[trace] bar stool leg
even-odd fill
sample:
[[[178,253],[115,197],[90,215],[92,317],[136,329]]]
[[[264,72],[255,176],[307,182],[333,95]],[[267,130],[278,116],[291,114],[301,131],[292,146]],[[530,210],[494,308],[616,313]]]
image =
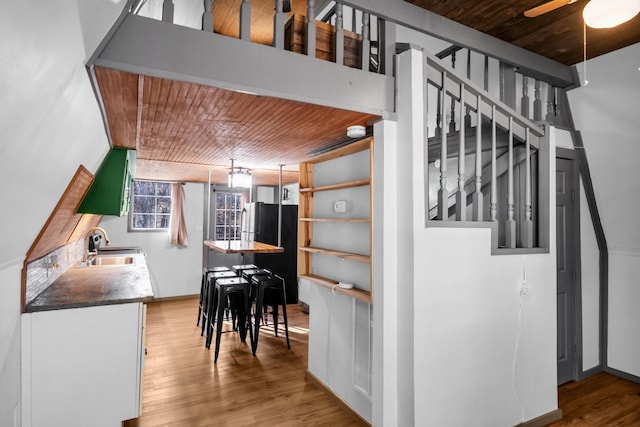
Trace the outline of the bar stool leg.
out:
[[[207,316],[206,323],[207,329],[205,346],[209,349],[211,344],[214,328],[215,324],[220,321],[217,316],[217,311],[219,300],[218,290],[215,286],[215,282],[210,284],[209,290],[210,294],[209,301],[207,307]]]
[[[255,313],[254,318],[254,329],[252,345],[252,352],[255,357],[259,338],[259,333],[260,323],[262,319],[262,313],[264,294],[264,287],[260,282],[257,287],[257,292]]]
[[[216,322],[216,343],[215,350],[214,363],[217,363],[220,345],[220,341],[222,330],[222,314],[224,310],[224,302],[227,297],[227,292],[226,288],[216,286],[218,294],[218,305],[215,316]]]
[[[203,311],[203,307],[205,295],[205,282],[207,274],[205,272],[202,277],[199,304],[197,326],[200,326]],[[202,332],[201,335],[202,337]]]
[[[286,294],[285,289],[284,282],[282,279],[281,283],[282,285],[280,290],[281,292],[281,296],[283,315],[284,318],[285,332],[287,344],[288,349],[291,349],[290,344],[288,330],[288,324],[286,306]],[[276,324],[276,331],[277,329],[277,322]]]

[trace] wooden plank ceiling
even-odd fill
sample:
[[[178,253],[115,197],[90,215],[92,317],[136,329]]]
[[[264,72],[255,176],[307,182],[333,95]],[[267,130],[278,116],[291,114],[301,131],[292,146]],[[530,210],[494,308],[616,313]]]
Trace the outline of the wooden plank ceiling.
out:
[[[104,104],[113,146],[138,150],[136,177],[142,179],[200,182],[208,182],[208,171],[213,171],[212,181],[221,184],[226,182],[231,159],[239,166],[252,169],[255,185],[277,185],[279,165],[284,165],[283,182],[298,182],[298,163],[309,158],[308,152],[346,140],[346,127],[353,125],[367,125],[378,116],[265,96],[258,96],[195,84],[139,75],[96,66],[95,71]]]
[[[583,60],[583,24],[582,11],[588,0],[581,0],[561,7],[553,11],[534,18],[528,18],[523,15],[524,11],[547,2],[548,0],[410,0],[405,0],[420,7],[487,34],[567,65],[573,65]],[[615,28],[609,29],[594,29],[587,27],[587,57],[592,58],[640,42],[640,14],[633,19]]]

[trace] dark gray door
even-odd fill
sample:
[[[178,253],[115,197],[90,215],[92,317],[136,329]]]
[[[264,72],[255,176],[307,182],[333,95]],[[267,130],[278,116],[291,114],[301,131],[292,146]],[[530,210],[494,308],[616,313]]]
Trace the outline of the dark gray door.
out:
[[[577,322],[576,298],[578,274],[579,234],[579,217],[578,182],[575,162],[569,159],[557,158],[556,169],[557,261],[557,363],[558,385],[577,379],[578,341],[577,336],[579,329]]]

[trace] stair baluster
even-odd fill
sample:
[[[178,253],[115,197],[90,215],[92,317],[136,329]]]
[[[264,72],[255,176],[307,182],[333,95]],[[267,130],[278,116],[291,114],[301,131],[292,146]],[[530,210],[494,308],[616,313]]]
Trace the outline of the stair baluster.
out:
[[[243,0],[240,9],[240,39],[243,40],[250,41],[251,23],[251,5],[248,0]]]
[[[534,111],[533,118],[536,122],[542,120],[542,102],[540,98],[540,84],[541,84],[540,80],[536,79],[535,82],[534,97],[533,109]]]
[[[344,65],[344,39],[343,16],[343,3],[336,2],[335,9],[336,17],[335,24],[336,32],[335,41],[336,63],[340,65]]]
[[[214,32],[214,22],[212,10],[213,0],[204,0],[204,11],[202,17],[202,30],[209,32]]]
[[[491,183],[490,206],[490,220],[494,222],[497,221],[497,173],[496,166],[497,162],[496,147],[497,140],[496,117],[496,109],[495,105],[492,105],[492,134],[491,157]]]
[[[368,12],[363,12],[362,17],[362,32],[361,55],[361,69],[367,71],[369,70],[370,58],[370,16]]]
[[[525,132],[525,208],[525,219],[522,225],[522,246],[526,248],[533,248],[533,234],[532,211],[531,188],[531,164],[530,141],[530,137],[529,128],[527,128]]]
[[[509,117],[508,142],[508,170],[507,172],[508,176],[507,217],[505,224],[505,245],[509,248],[516,248],[516,225],[514,217],[515,206],[514,203],[514,178],[513,171],[514,173],[513,144],[513,117]]]
[[[483,207],[482,180],[482,129],[481,96],[477,94],[477,109],[476,141],[475,164],[475,191],[472,196],[472,215],[473,221],[483,221]]]
[[[164,0],[162,8],[162,21],[164,22],[173,23],[174,17],[174,4],[172,0]]]
[[[466,202],[465,179],[465,154],[466,150],[465,143],[465,127],[461,122],[459,133],[458,165],[458,190],[456,196],[456,219],[459,221],[466,221],[466,209],[467,202]],[[460,104],[460,117],[464,117],[465,103],[464,98],[465,88],[464,84],[459,84],[460,94],[459,100]]]
[[[523,75],[522,89],[521,108],[521,113],[523,117],[529,118],[529,98],[528,91],[529,93],[528,84],[528,77]]]
[[[280,49],[284,49],[284,36],[285,32],[284,29],[287,17],[283,10],[284,7],[283,0],[276,0],[275,3],[274,26],[273,47]]]
[[[438,91],[436,111],[436,121],[435,136],[437,137],[441,135],[443,126],[442,125],[442,111],[444,111],[441,107],[441,101],[445,98],[441,96],[441,92],[444,91],[444,88],[439,88]]]
[[[464,122],[464,126],[468,128],[472,127],[471,126],[471,108],[468,104],[466,107],[466,112]],[[471,81],[471,50],[467,48],[467,79]]]
[[[441,134],[441,147],[440,170],[440,188],[438,191],[438,208],[437,213],[438,220],[444,221],[448,220],[448,205],[447,174],[447,132],[446,127],[443,126],[443,130]],[[442,82],[440,94],[441,100],[442,117],[446,117],[445,108],[445,98],[447,73],[443,71],[441,74],[442,78]]]
[[[455,99],[452,94],[451,97],[450,114],[449,129],[449,133],[454,133],[456,130],[455,107]],[[451,59],[452,67],[455,71],[456,53],[454,50],[451,55]],[[443,86],[444,88],[444,83]]]
[[[307,0],[307,11],[306,34],[306,55],[316,58],[316,37],[315,14],[315,0]]]

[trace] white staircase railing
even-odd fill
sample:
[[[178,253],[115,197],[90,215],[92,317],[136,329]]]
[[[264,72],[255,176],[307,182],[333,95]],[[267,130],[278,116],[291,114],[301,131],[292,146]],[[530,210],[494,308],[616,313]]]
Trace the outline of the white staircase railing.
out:
[[[540,241],[536,233],[542,231],[536,215],[538,206],[544,203],[544,191],[537,181],[542,163],[549,160],[537,154],[546,142],[545,129],[498,100],[466,78],[457,75],[456,71],[434,56],[425,53],[425,80],[427,87],[427,132],[429,138],[427,160],[428,213],[427,226],[436,222],[461,225],[484,222],[495,224],[498,235],[498,246],[510,249],[536,247]],[[450,167],[457,169],[450,172]]]

